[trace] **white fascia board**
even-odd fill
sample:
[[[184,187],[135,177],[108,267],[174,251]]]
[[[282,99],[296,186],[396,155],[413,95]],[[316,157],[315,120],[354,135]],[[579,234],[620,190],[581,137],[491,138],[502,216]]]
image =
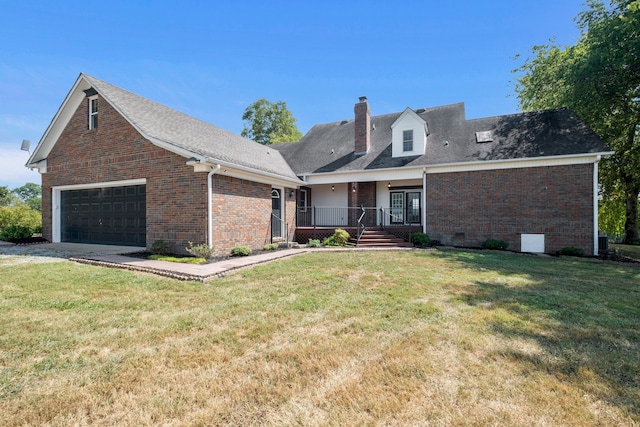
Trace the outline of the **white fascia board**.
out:
[[[406,107],[404,111],[401,114],[390,126],[393,130],[400,122],[402,122],[407,115],[411,115],[416,121],[424,125],[426,130],[426,121],[416,113],[410,107]]]
[[[410,167],[391,168],[371,170],[363,170],[348,172],[333,172],[313,174],[307,174],[304,177],[307,184],[320,184],[343,183],[357,181],[371,181],[405,179],[420,179],[424,170],[428,174],[476,171],[523,168],[570,165],[595,163],[601,157],[610,156],[613,152],[603,152],[532,158],[466,162],[435,165],[418,165]]]
[[[27,162],[25,166],[31,168],[38,168],[37,163],[42,160],[47,158],[55,143],[58,139],[78,107],[85,97],[83,91],[91,87],[81,74],[78,78],[65,98]]]
[[[275,187],[298,188],[305,183],[299,180],[296,181],[281,178],[272,174],[264,173],[257,173],[247,170],[243,170],[234,165],[230,165],[222,163],[218,163],[221,165],[221,170],[216,174],[220,175],[229,176],[249,181],[271,185]]]
[[[568,155],[531,158],[468,162],[426,166],[426,171],[428,174],[452,172],[459,172],[523,168],[553,166],[588,164],[596,162],[600,157],[604,157],[613,154],[613,152],[600,152],[596,153],[588,153]]]

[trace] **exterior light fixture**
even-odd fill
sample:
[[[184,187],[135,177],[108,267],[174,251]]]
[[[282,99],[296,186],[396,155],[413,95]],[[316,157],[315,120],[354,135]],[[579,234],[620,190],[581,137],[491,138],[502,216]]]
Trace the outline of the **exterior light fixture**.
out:
[[[388,189],[390,189],[391,183],[390,185],[390,181],[387,186]]]
[[[332,192],[335,191],[335,186],[333,185],[332,184],[331,189]]]
[[[353,183],[352,186],[352,192],[356,193],[354,192],[356,192],[358,188],[358,184],[357,183]]]

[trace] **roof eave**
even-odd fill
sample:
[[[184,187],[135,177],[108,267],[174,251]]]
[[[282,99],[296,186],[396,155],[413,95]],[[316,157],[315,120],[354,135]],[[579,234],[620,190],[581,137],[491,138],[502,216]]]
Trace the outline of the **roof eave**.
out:
[[[509,164],[524,167],[529,167],[538,166],[549,162],[565,164],[596,163],[602,158],[612,155],[614,151],[601,151],[603,152],[582,153],[553,156],[547,156],[492,160],[461,162],[444,163],[440,164],[424,164],[390,168],[370,169],[347,171],[342,170],[330,172],[322,172],[318,173],[310,172],[299,174],[307,180],[314,177],[347,176],[351,179],[358,176],[373,175],[380,173],[386,173],[404,171],[415,171],[431,173],[436,173],[440,170],[451,169],[458,171],[470,171],[486,169],[500,169],[502,165],[504,168]],[[532,165],[524,165],[529,162]]]
[[[80,84],[84,81],[88,83],[81,72],[74,84],[63,101],[25,165],[27,167],[35,167],[38,162],[47,158],[55,143],[71,118],[77,107],[73,108],[69,108],[69,104],[74,100],[80,101],[85,97],[81,90],[88,89],[91,85],[84,87]]]
[[[252,177],[257,177],[261,176],[267,179],[269,183],[273,182],[293,184],[297,187],[304,183],[299,179],[260,170],[236,164],[213,157],[204,156],[197,153],[193,153],[185,154],[187,150],[182,150],[181,155],[190,158],[195,158],[199,164],[218,165],[229,170],[235,170]]]

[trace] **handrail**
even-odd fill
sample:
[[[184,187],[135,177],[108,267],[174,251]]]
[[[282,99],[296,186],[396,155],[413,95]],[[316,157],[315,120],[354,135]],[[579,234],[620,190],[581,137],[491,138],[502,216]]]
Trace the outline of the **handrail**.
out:
[[[372,227],[379,227],[383,228],[399,226],[414,225],[419,225],[421,222],[420,210],[408,209],[392,209],[388,207],[368,207],[364,206],[352,207],[334,207],[314,206],[297,207],[296,214],[296,227],[304,227],[321,228],[325,227],[356,228],[359,224],[363,224],[369,229]],[[362,209],[366,210],[366,214],[362,217]]]
[[[288,247],[289,241],[289,233],[288,226],[289,224],[284,221],[281,217],[271,212],[270,230],[271,230],[270,234],[271,238],[270,237],[270,242],[273,243],[274,236],[273,235],[273,227],[274,217],[280,224],[281,230],[280,230],[282,233],[282,226],[285,225],[284,236],[280,236],[279,238],[285,238]]]
[[[362,207],[361,206],[362,212],[362,213],[358,219],[357,226],[357,233],[356,246],[358,246],[362,235],[363,235],[366,229],[366,226],[365,226],[363,221],[362,221],[366,214],[366,210]],[[362,230],[360,230],[361,228],[362,226]]]

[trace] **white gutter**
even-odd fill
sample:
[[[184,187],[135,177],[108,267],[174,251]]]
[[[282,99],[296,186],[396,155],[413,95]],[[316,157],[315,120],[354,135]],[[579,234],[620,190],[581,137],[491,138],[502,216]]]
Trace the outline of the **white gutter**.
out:
[[[427,224],[426,226],[427,213],[426,208],[427,210],[427,174],[426,167],[424,167],[423,170],[423,187],[422,196],[423,200],[422,205],[422,213],[423,233],[427,235]]]
[[[208,202],[207,222],[208,228],[207,226],[208,232],[207,241],[209,248],[213,248],[213,228],[212,211],[213,207],[212,188],[212,183],[213,175],[221,169],[221,166],[218,164],[212,167],[207,177],[207,186],[208,192],[207,196]]]
[[[593,229],[594,235],[593,239],[594,243],[594,256],[597,256],[599,253],[599,238],[598,215],[598,165],[601,158],[599,154],[594,162],[593,187],[593,211],[594,231]]]

